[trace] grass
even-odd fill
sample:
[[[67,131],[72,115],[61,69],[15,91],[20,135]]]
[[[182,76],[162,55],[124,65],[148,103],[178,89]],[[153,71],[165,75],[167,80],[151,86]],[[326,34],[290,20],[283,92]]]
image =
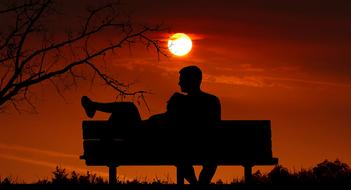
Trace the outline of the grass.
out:
[[[291,172],[286,168],[280,165],[275,166],[271,171],[266,174],[262,174],[259,170],[253,174],[252,184],[250,184],[249,189],[274,189],[277,187],[299,187],[332,187],[332,189],[343,186],[351,187],[351,170],[349,166],[339,160],[332,161],[326,160],[309,169],[303,169]],[[16,178],[6,177],[0,177],[0,190],[3,187],[8,187],[19,186],[24,189],[35,186],[35,189],[48,189],[50,187],[71,187],[68,189],[126,189],[130,188],[134,190],[139,189],[143,189],[147,187],[151,189],[177,189],[180,187],[167,180],[163,180],[155,178],[151,181],[143,181],[139,179],[127,180],[123,180],[117,179],[117,185],[108,185],[107,181],[101,177],[91,173],[80,174],[74,171],[68,173],[65,168],[56,167],[52,174],[52,179],[41,179],[32,184],[18,183]],[[241,180],[234,180],[228,184],[224,184],[220,179],[205,188],[214,189],[246,189],[249,187]],[[183,186],[182,189],[195,187],[193,186]]]

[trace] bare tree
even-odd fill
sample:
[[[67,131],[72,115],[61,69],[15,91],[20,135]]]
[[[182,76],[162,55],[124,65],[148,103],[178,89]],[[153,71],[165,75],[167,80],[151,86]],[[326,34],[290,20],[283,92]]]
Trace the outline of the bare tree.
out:
[[[7,105],[11,105],[18,110],[25,104],[35,108],[30,99],[30,95],[32,87],[47,81],[52,83],[59,94],[62,89],[62,82],[67,86],[76,85],[78,80],[85,79],[94,79],[96,75],[121,95],[129,96],[138,96],[143,98],[144,91],[128,91],[128,86],[111,77],[101,70],[104,58],[110,54],[115,54],[117,50],[125,46],[130,47],[137,43],[154,48],[158,55],[164,54],[158,39],[154,39],[149,36],[162,30],[161,26],[157,25],[152,27],[132,24],[130,19],[123,17],[123,15],[119,10],[118,3],[109,2],[87,10],[87,15],[78,22],[79,26],[75,25],[69,31],[68,29],[62,33],[53,30],[54,26],[52,20],[53,16],[63,16],[55,7],[56,5],[53,0],[22,0],[20,1],[9,1],[3,4],[3,8],[0,12],[0,21],[7,23],[8,27],[2,27],[0,34],[0,109]],[[104,35],[113,33],[116,37],[102,43],[101,41]]]

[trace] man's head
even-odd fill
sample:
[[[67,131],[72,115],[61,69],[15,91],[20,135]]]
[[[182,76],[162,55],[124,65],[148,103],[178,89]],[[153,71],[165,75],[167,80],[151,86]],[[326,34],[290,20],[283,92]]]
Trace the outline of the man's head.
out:
[[[188,66],[183,68],[178,72],[180,73],[179,82],[178,84],[180,85],[181,89],[182,92],[191,93],[200,91],[200,87],[202,79],[202,73],[200,69],[196,66]]]

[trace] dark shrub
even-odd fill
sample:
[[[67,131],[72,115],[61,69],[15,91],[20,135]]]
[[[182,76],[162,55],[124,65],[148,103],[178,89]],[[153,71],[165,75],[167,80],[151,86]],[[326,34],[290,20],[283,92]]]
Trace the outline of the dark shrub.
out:
[[[335,160],[334,162],[326,160],[321,163],[320,163],[315,167],[313,168],[313,172],[315,176],[318,183],[327,184],[340,184],[351,183],[351,171],[348,165],[338,160]]]
[[[287,184],[291,182],[291,176],[287,168],[284,167],[280,165],[278,165],[274,167],[271,172],[268,173],[268,177],[269,181],[273,184]]]

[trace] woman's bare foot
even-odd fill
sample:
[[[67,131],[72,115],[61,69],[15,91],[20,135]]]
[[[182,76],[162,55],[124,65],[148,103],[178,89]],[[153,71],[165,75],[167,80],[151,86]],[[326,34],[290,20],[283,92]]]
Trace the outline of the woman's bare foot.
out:
[[[89,118],[93,118],[95,114],[96,110],[93,105],[93,102],[86,96],[82,96],[81,101],[81,103],[85,111],[85,112]]]

